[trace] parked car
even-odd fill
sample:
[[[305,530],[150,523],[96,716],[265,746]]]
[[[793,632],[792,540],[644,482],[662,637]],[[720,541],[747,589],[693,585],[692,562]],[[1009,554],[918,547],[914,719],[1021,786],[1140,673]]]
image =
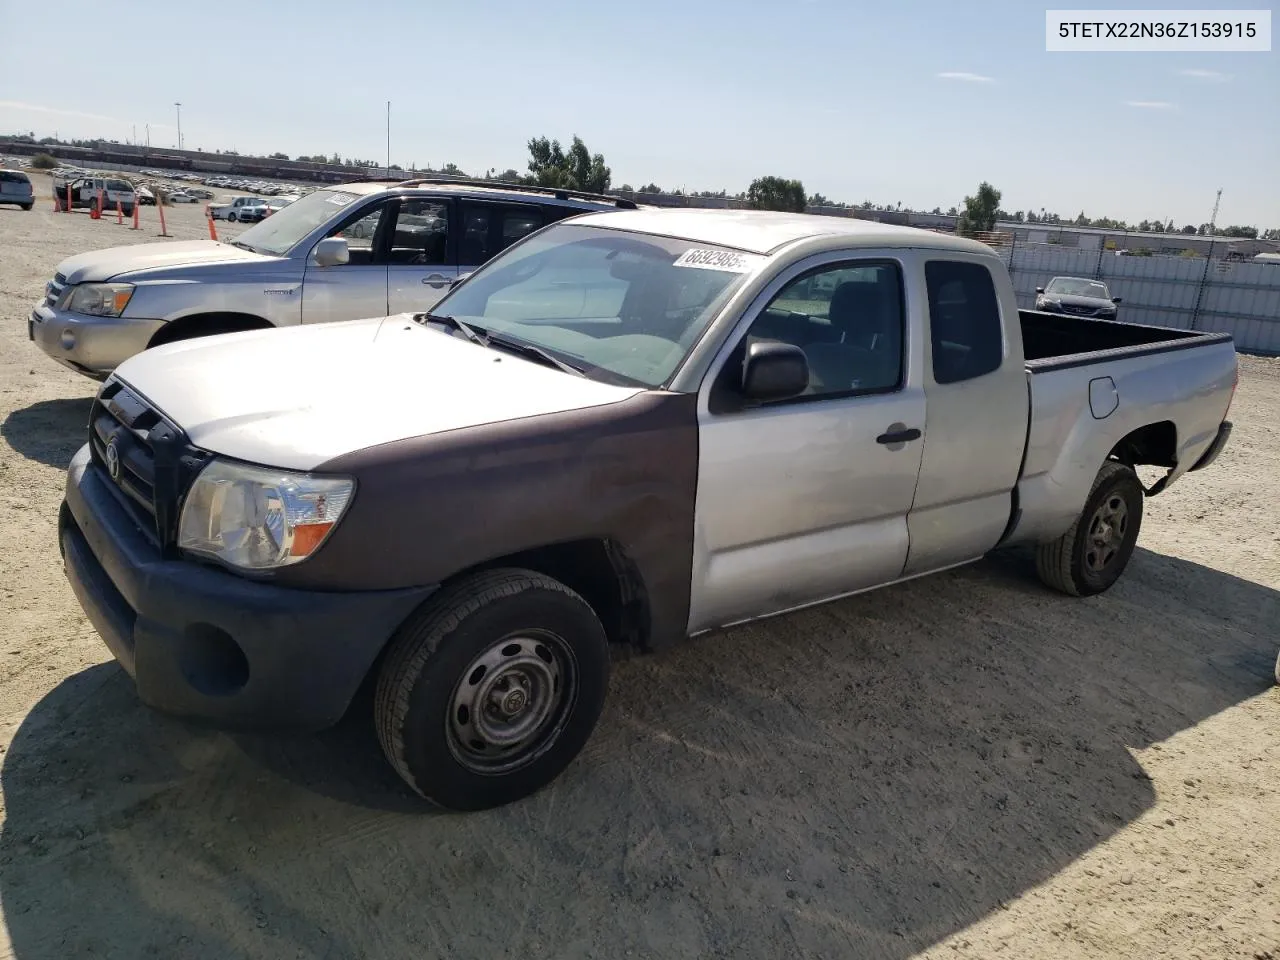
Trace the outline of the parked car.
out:
[[[32,314],[28,334],[46,354],[73,370],[101,379],[128,356],[161,343],[236,330],[297,325],[429,309],[457,278],[540,226],[583,212],[634,206],[631,201],[565,191],[427,179],[407,184],[361,183],[313,192],[244,232],[230,244],[207,240],[134,245],[84,253],[61,262]],[[113,291],[105,301],[71,291]],[[90,314],[75,308],[81,304],[93,304]]]
[[[242,196],[223,203],[210,205],[209,210],[213,219],[224,219],[232,222],[242,219],[242,211],[249,207],[262,203],[261,198],[254,196]]]
[[[255,202],[241,206],[237,211],[233,211],[238,219],[243,222],[257,222],[262,220],[269,215],[268,204],[266,200],[260,198]]]
[[[1115,319],[1121,299],[1112,297],[1106,284],[1100,280],[1074,277],[1055,277],[1044,287],[1037,287],[1036,309],[1049,313],[1110,319]]]
[[[0,204],[7,205],[16,205],[25,211],[31,210],[34,204],[34,193],[30,179],[27,174],[17,170],[7,169],[0,169]]]
[[[155,195],[149,187],[141,186],[137,186],[135,189],[138,205],[156,205],[156,200]]]
[[[378,735],[390,763],[417,793],[450,809],[480,809],[519,799],[554,779],[588,741],[607,692],[611,642],[642,650],[972,562],[1000,545],[1032,544],[1043,582],[1070,596],[1101,594],[1119,579],[1136,548],[1145,498],[1214,461],[1226,442],[1238,367],[1231,337],[1021,311],[999,256],[978,241],[852,219],[747,211],[634,210],[583,215],[527,236],[454,287],[431,311],[170,345],[128,359],[103,386],[91,410],[87,444],[71,460],[59,528],[66,573],[85,612],[149,706],[225,724],[323,728],[341,718],[368,677]],[[243,378],[267,357],[288,357],[265,377]],[[1147,488],[1133,469],[1145,463],[1166,471]],[[319,240],[321,257],[342,240]]]
[[[165,199],[168,204],[196,204],[200,202],[198,198],[184,190],[165,193]]]
[[[118,203],[125,216],[131,216],[136,202],[136,192],[131,182],[122,179],[95,177],[90,176],[71,179],[61,183],[55,182],[54,196],[56,210],[63,211],[67,208],[67,196],[70,189],[72,209],[92,209],[101,196],[104,210],[114,211]]]

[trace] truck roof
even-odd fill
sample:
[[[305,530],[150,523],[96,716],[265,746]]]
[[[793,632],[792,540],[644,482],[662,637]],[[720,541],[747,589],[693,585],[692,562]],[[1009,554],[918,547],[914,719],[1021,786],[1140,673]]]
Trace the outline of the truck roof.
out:
[[[573,219],[575,224],[648,233],[738,249],[750,253],[767,254],[792,241],[825,237],[854,238],[855,245],[871,247],[926,247],[992,255],[991,248],[977,241],[926,230],[846,217],[767,211],[745,210],[646,208],[632,211],[589,213]]]

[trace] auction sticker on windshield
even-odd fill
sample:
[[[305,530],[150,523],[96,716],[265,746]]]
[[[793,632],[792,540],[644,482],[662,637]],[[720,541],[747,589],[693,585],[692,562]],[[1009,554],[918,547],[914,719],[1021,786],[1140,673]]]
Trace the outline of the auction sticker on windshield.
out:
[[[747,273],[754,269],[764,258],[759,256],[731,251],[693,248],[684,252],[673,263],[673,267],[713,270],[724,272]]]
[[[355,199],[354,196],[347,194],[333,194],[327,198],[328,202],[340,205],[345,205],[350,203]]]

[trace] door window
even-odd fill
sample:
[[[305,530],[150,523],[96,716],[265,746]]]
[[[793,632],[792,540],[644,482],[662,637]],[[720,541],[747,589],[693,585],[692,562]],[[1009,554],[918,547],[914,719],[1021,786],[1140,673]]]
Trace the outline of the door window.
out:
[[[447,251],[449,210],[447,200],[409,199],[400,202],[394,231],[390,241],[389,262],[394,265],[444,265],[448,262]]]
[[[898,264],[879,262],[847,262],[810,271],[787,284],[752,323],[736,356],[726,363],[725,373],[732,378],[740,374],[744,352],[753,342],[772,341],[798,346],[805,354],[810,368],[810,384],[802,398],[831,397],[888,392],[900,388],[903,377],[904,312],[901,277]]]
[[[1002,365],[1004,352],[1003,330],[994,284],[989,270],[981,264],[972,262],[937,260],[926,262],[925,271],[929,305],[933,376],[937,384],[961,382],[991,373]]]
[[[390,204],[385,202],[356,214],[355,219],[350,219],[328,236],[340,236],[347,240],[349,252],[349,265],[368,265],[377,262],[374,245],[380,223],[390,209]]]
[[[484,263],[512,244],[542,226],[543,220],[540,210],[532,205],[473,204],[463,206],[459,254],[459,263],[464,266],[477,266]]]

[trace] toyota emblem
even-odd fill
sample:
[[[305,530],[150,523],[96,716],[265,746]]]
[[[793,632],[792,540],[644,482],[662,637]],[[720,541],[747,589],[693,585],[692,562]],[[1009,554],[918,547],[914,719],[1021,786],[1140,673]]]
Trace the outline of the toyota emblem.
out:
[[[120,456],[114,435],[108,442],[105,448],[104,457],[108,472],[113,481],[118,481],[120,469]]]

